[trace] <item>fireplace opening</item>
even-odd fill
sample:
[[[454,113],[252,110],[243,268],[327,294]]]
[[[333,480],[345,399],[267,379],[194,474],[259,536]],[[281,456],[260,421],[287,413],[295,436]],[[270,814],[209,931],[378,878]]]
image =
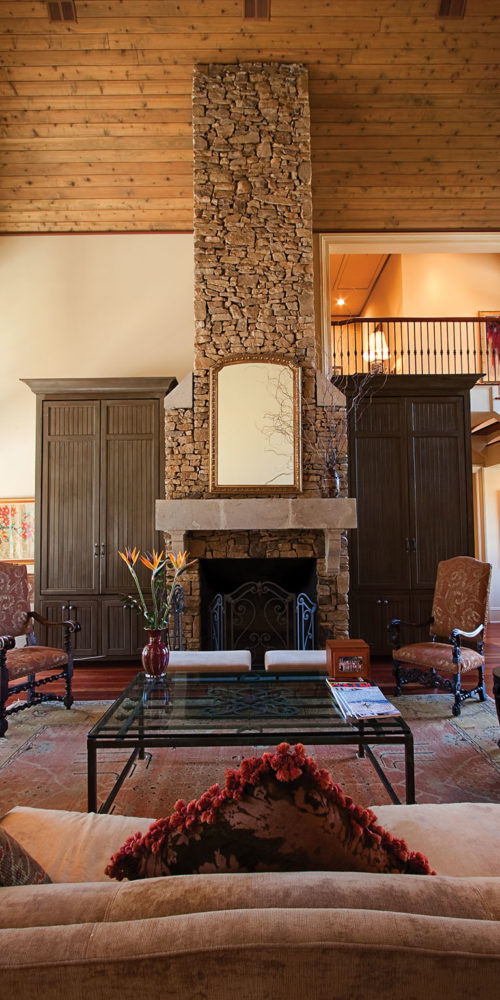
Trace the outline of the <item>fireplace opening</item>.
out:
[[[252,669],[264,670],[264,653],[270,649],[311,649],[316,647],[316,595],[317,589],[316,562],[314,558],[264,559],[241,558],[237,559],[200,559],[201,641],[203,649],[250,649],[252,656]]]

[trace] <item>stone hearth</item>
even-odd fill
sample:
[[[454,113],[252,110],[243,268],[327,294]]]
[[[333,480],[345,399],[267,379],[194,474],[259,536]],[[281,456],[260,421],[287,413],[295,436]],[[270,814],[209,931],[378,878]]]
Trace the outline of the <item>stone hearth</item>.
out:
[[[318,639],[321,646],[327,637],[348,635],[348,577],[346,529],[355,527],[355,501],[346,497],[345,420],[343,400],[316,369],[316,336],[314,315],[311,174],[307,70],[300,64],[253,64],[196,66],[193,87],[195,236],[195,371],[166,399],[166,500],[157,502],[157,527],[167,534],[167,545],[175,550],[186,548],[197,558],[315,558],[317,567]],[[209,371],[224,358],[260,354],[293,360],[302,367],[302,492],[295,497],[253,495],[250,487],[246,498],[209,494]],[[183,578],[186,593],[185,634],[187,647],[199,646],[200,580],[196,564]],[[332,497],[327,458],[334,444],[341,478],[341,496]]]

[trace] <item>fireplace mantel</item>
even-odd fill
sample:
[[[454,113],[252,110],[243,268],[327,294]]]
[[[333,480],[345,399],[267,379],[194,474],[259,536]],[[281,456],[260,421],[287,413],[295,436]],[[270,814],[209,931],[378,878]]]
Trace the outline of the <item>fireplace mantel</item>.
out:
[[[185,534],[194,531],[311,530],[323,530],[325,534],[325,555],[328,572],[338,572],[340,560],[340,534],[346,529],[356,527],[356,501],[352,498],[333,498],[297,497],[299,498],[168,500],[156,500],[156,529],[170,534],[172,547],[176,551],[186,549]]]

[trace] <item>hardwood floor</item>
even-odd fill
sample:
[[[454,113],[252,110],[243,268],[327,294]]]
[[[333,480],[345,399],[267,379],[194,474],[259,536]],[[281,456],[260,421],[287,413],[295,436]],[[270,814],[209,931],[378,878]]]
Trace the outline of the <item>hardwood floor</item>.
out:
[[[84,663],[75,665],[73,684],[73,692],[75,700],[112,700],[120,694],[140,668],[140,661],[119,661],[111,664],[94,664]],[[500,623],[488,625],[488,637],[485,643],[485,681],[487,693],[493,697],[493,668],[500,666]],[[374,657],[371,662],[371,678],[390,699],[395,686],[392,676],[392,662],[390,658]],[[404,689],[408,693],[423,693],[426,689],[418,685],[409,685]],[[50,690],[56,693],[63,693],[64,687],[62,681],[51,685]],[[467,675],[463,682],[463,688],[473,686],[474,676],[467,680]]]
[[[75,700],[105,700],[115,698],[133,677],[140,667],[139,661],[133,663],[125,662],[103,665],[84,665],[75,667],[73,687]],[[493,691],[492,669],[500,665],[500,624],[489,624],[488,636],[485,646],[485,680],[487,692],[492,697]],[[388,658],[372,658],[371,668],[372,680],[379,685],[388,697],[392,694],[394,686],[392,675],[392,661]],[[409,685],[405,690],[409,693],[421,693],[425,690],[419,685]],[[471,686],[465,677],[463,687]]]

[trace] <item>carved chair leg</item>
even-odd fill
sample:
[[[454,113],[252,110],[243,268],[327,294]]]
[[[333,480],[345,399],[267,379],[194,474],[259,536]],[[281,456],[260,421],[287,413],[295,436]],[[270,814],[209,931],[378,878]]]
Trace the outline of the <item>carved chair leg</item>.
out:
[[[460,716],[461,712],[461,696],[460,698],[461,686],[460,673],[453,674],[453,681],[454,703],[452,707],[452,712],[454,717]]]
[[[486,701],[487,697],[485,685],[484,680],[484,667],[482,664],[478,669],[478,683],[477,688],[479,696],[479,700],[482,702]]]
[[[70,709],[74,700],[72,693],[73,662],[71,650],[68,658],[68,662],[65,674],[65,679],[66,691],[63,703],[67,709]]]
[[[35,673],[29,673],[28,676],[28,680],[29,686],[27,690],[27,702],[28,706],[32,706],[35,698]]]
[[[394,659],[393,662],[393,676],[396,684],[394,693],[396,697],[397,696],[401,695],[402,691],[400,662]]]

